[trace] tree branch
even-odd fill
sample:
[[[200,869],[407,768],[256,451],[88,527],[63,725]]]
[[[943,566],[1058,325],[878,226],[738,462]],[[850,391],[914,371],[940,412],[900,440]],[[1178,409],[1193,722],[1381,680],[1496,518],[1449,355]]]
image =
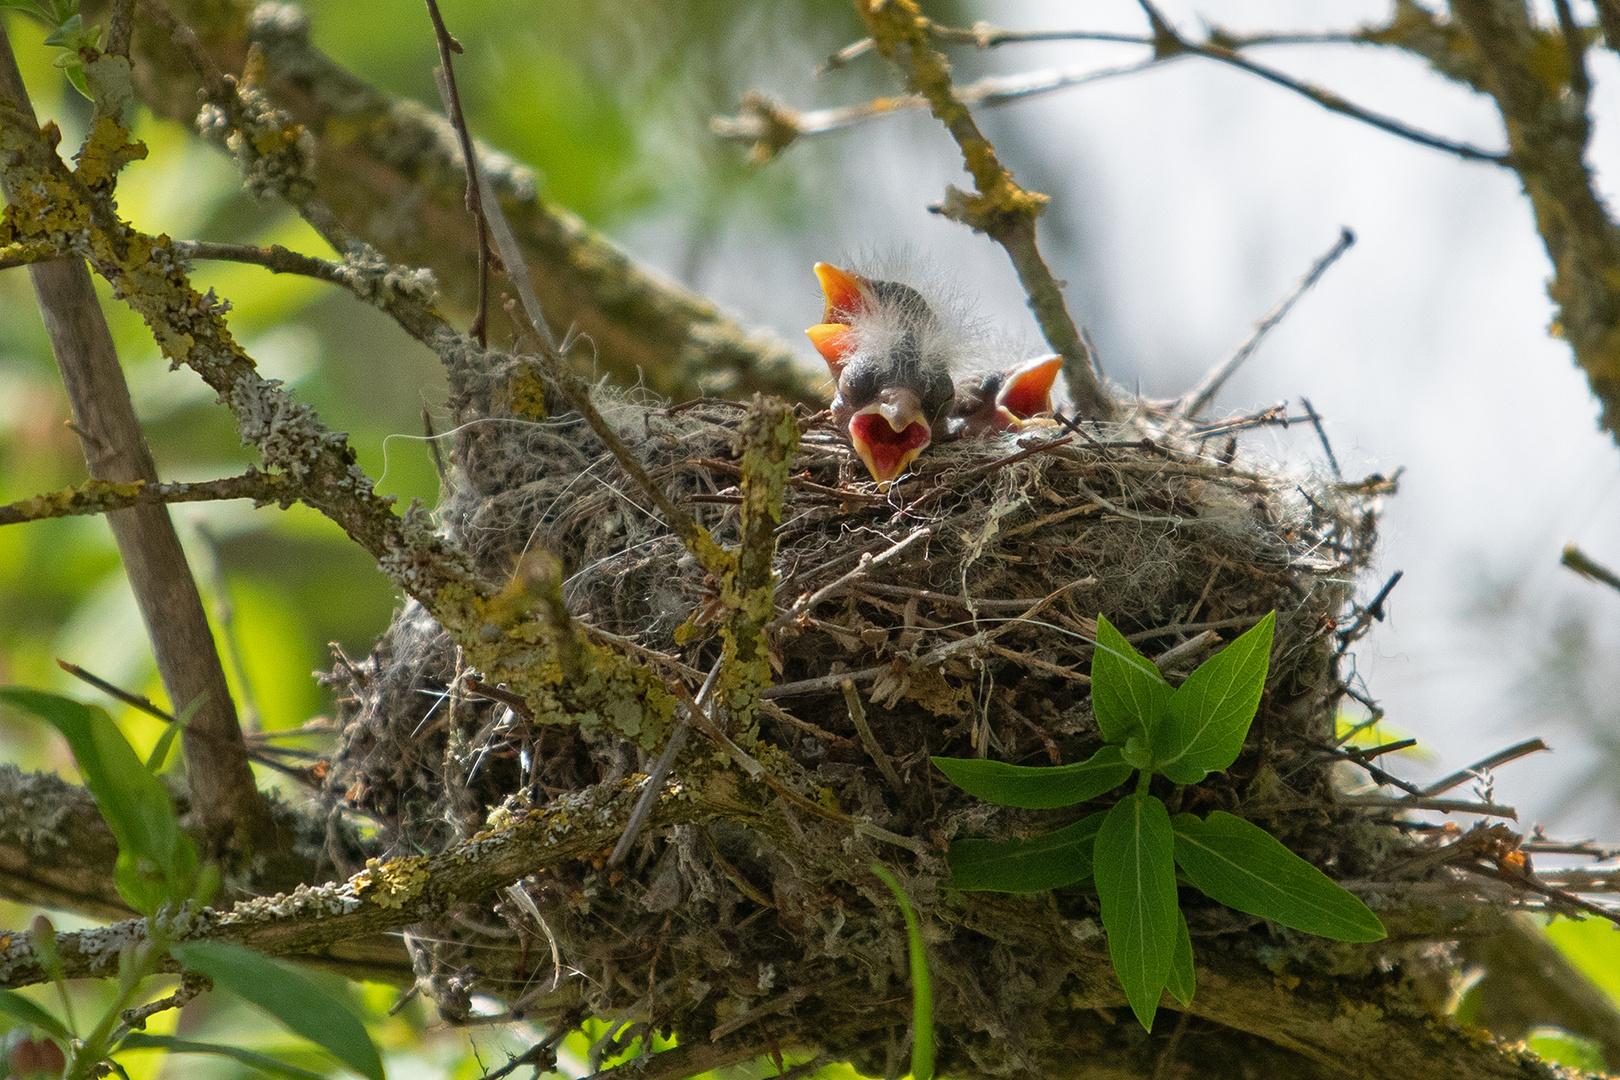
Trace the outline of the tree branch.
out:
[[[0,506],[0,525],[5,525],[72,516],[112,513],[129,507],[249,498],[259,506],[277,503],[285,509],[300,498],[296,487],[284,474],[265,473],[255,470],[238,476],[199,482],[153,482],[142,479],[126,482],[92,479],[77,486]]]
[[[1188,56],[1203,57],[1238,68],[1299,95],[1324,108],[1412,142],[1471,160],[1507,165],[1507,155],[1439,136],[1350,102],[1332,92],[1245,57],[1239,50],[1262,45],[1385,43],[1405,20],[1404,7],[1389,26],[1363,28],[1357,31],[1291,34],[1234,35],[1211,26],[1202,42],[1183,37],[1153,10],[1156,32],[1153,36],[1075,31],[1010,31],[979,22],[970,30],[925,23],[929,35],[944,42],[989,48],[1009,43],[1072,40],[1096,40],[1153,46],[1153,54],[1141,62],[1109,68],[1070,66],[983,78],[954,92],[962,104],[998,107],[1025,98],[1141,71]],[[894,113],[927,107],[928,101],[918,95],[881,98],[856,106],[800,112],[755,91],[743,96],[738,117],[714,117],[710,127],[722,138],[755,143],[750,158],[757,163],[768,161],[800,137],[821,134]],[[821,66],[823,71],[839,67],[874,47],[869,37],[838,52]]]
[[[288,847],[291,839],[278,837],[266,800],[257,791],[233,702],[194,579],[165,507],[150,502],[107,513],[108,520],[142,615],[164,685],[176,709],[200,701],[182,741],[194,806],[213,852],[244,858],[272,856]],[[118,486],[157,484],[158,476],[133,407],[112,339],[84,262],[76,257],[31,265],[30,272],[92,478]],[[104,114],[98,94],[97,114],[73,190],[110,188],[118,167],[146,150],[130,146],[115,117]],[[0,119],[9,158],[18,144],[41,148],[37,124],[5,31],[0,26],[0,94],[11,102]],[[3,169],[0,178],[8,204],[6,232],[14,232],[16,220],[38,196],[23,189],[21,170]],[[92,221],[105,214],[79,203]],[[10,235],[6,243],[44,239]]]
[[[456,138],[448,122],[417,103],[388,97],[354,77],[311,44],[305,18],[289,5],[257,7],[188,0],[176,3],[178,17],[192,28],[216,70],[242,71],[252,42],[263,50],[265,82],[260,86],[312,144],[311,189],[350,236],[366,239],[395,263],[432,268],[453,303],[470,312],[476,305],[476,236],[465,226],[465,175]],[[642,382],[660,394],[678,399],[712,393],[736,397],[759,390],[805,401],[820,399],[816,383],[797,366],[789,347],[773,335],[745,331],[710,302],[634,263],[626,254],[574,216],[537,195],[533,171],[484,146],[479,157],[526,255],[533,288],[559,326],[573,325],[595,343],[600,368],[625,386]],[[135,86],[140,99],[161,115],[189,124],[196,118],[199,77],[169,36],[141,28],[135,39]],[[403,229],[397,207],[408,191],[417,209]]]
[[[1585,32],[1576,27],[1569,33],[1535,25],[1521,0],[1453,0],[1449,23],[1414,4],[1402,4],[1398,19],[1376,40],[1422,55],[1448,77],[1491,95],[1502,116],[1511,148],[1506,162],[1519,173],[1555,273],[1548,292],[1560,310],[1554,332],[1567,339],[1602,408],[1600,423],[1620,443],[1620,228],[1607,209],[1585,159],[1592,131],[1582,86],[1586,83],[1582,50]]]
[[[1036,242],[1036,220],[1048,202],[1047,196],[1022,189],[1003,165],[966,107],[954,96],[947,60],[929,41],[925,23],[914,0],[890,0],[886,3],[858,0],[856,5],[881,54],[901,68],[910,90],[926,98],[934,115],[944,124],[957,143],[978,190],[973,195],[949,187],[941,213],[988,235],[1006,249],[1027,295],[1032,310],[1049,345],[1064,358],[1064,373],[1076,408],[1084,417],[1113,418],[1116,407],[1097,376],[1088,351],[1066,306],[1060,286],[1044,262]]]
[[[369,861],[367,868],[344,882],[300,888],[290,894],[240,901],[227,911],[207,909],[169,927],[173,942],[203,939],[236,943],[269,955],[315,954],[338,944],[404,927],[444,912],[454,904],[484,897],[519,878],[609,848],[622,830],[646,781],[644,777],[598,785],[559,797],[499,832],[485,833],[433,855]],[[723,776],[713,783],[676,784],[655,804],[649,827],[704,823],[719,818],[753,823],[765,812],[761,802],[744,797],[735,781]],[[145,919],[129,919],[110,926],[56,935],[67,979],[117,975],[119,950],[146,938]],[[0,936],[0,986],[19,987],[46,981],[49,977],[26,933]]]

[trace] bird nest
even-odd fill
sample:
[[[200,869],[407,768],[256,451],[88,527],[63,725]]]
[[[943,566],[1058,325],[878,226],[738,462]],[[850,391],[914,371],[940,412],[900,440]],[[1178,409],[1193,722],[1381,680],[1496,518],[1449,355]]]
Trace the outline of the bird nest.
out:
[[[1101,745],[1087,679],[1098,614],[1105,615],[1174,680],[1269,612],[1278,613],[1270,678],[1244,753],[1229,771],[1164,797],[1184,810],[1230,809],[1261,822],[1293,849],[1341,879],[1367,878],[1402,840],[1390,825],[1335,800],[1333,744],[1343,647],[1367,621],[1351,594],[1373,546],[1381,479],[1354,485],[1254,465],[1170,415],[1142,405],[1127,422],[1048,427],[934,446],[902,481],[880,492],[825,414],[798,414],[802,436],[787,479],[775,557],[777,618],[768,635],[774,682],[764,693],[751,744],[801,799],[777,798],[763,827],[723,822],[647,829],[618,867],[599,854],[526,878],[520,891],[473,902],[413,938],[420,982],[454,1020],[481,994],[560,1024],[589,1016],[614,1020],[595,1049],[599,1057],[654,1029],[696,1044],[746,1028],[766,1046],[831,1046],[869,1072],[894,1074],[909,1017],[907,950],[900,912],[868,868],[876,860],[898,868],[929,929],[943,1070],[993,1075],[1038,1073],[1052,1055],[1144,1037],[1134,1025],[1095,1020],[1058,1031],[1048,1019],[1085,980],[1111,979],[1095,894],[1083,885],[1025,897],[950,891],[945,853],[954,838],[1024,836],[1099,808],[1038,813],[980,804],[931,768],[929,755],[981,756],[1030,765],[1084,760]],[[453,461],[439,511],[442,528],[492,580],[508,580],[536,552],[561,562],[564,600],[582,632],[697,688],[720,654],[718,587],[577,413],[546,414],[547,382],[529,361],[509,358],[464,380]],[[483,683],[421,606],[409,602],[366,660],[342,662],[327,678],[339,691],[343,736],[324,788],[332,805],[369,816],[392,851],[428,851],[563,794],[648,771],[662,732],[631,736],[608,723],[538,724],[516,696]],[[725,544],[739,541],[738,432],[747,406],[711,399],[674,406],[598,389],[599,408],[661,486]],[[1339,971],[1376,961],[1188,897],[1185,905],[1198,946],[1278,953],[1330,950]],[[713,760],[713,747],[693,741],[674,769]],[[529,899],[544,919],[555,953],[526,916]]]

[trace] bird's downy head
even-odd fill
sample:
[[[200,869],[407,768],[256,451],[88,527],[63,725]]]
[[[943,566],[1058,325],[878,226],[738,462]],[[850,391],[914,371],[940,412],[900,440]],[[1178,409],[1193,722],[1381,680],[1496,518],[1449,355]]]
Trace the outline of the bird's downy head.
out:
[[[838,382],[833,405],[834,420],[846,433],[874,479],[884,486],[893,483],[943,430],[955,396],[950,372],[952,349],[957,343],[932,306],[913,287],[897,282],[877,280],[819,262],[815,268],[826,302],[822,323],[806,331]]]

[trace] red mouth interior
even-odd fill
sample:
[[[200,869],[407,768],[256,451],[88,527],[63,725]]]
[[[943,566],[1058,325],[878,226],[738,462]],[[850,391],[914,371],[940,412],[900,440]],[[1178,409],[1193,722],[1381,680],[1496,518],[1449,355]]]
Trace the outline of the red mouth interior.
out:
[[[894,479],[900,472],[909,453],[921,450],[931,442],[929,427],[920,422],[913,422],[902,431],[896,432],[881,414],[870,413],[854,416],[850,428],[852,440],[867,453],[876,479],[885,481]]]
[[[1026,419],[1051,408],[1049,396],[1061,365],[1060,360],[1038,366],[1015,376],[1001,394],[1000,403],[1020,419]]]

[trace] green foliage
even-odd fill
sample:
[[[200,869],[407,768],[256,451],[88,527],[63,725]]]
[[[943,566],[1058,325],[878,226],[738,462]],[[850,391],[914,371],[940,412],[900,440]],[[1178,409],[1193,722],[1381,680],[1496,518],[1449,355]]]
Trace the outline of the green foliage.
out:
[[[1226,906],[1303,931],[1341,941],[1370,942],[1387,936],[1382,924],[1364,904],[1258,826],[1218,809],[1203,821],[1188,813],[1174,818],[1175,859],[1195,887]]]
[[[1553,1026],[1534,1027],[1526,1035],[1524,1041],[1537,1055],[1549,1062],[1580,1073],[1603,1074],[1609,1072],[1605,1055],[1598,1043],[1561,1028]]]
[[[1180,785],[1201,782],[1210,772],[1224,771],[1236,760],[1258,707],[1268,665],[1275,615],[1270,612],[1262,622],[1198,668],[1170,698],[1167,721],[1156,735],[1154,769]]]
[[[324,1080],[323,1075],[284,1063],[266,1055],[233,1046],[195,1041],[170,1036],[133,1032],[124,1039],[121,1045],[124,1050],[155,1049],[173,1053],[190,1053],[226,1057],[270,1075],[284,1077],[294,1080]]]
[[[1028,839],[1003,842],[963,839],[953,842],[949,855],[952,873],[951,887],[967,891],[1034,892],[1077,883],[1092,876],[1092,855],[1096,835],[1108,813],[1098,812],[1069,825]]]
[[[890,889],[902,911],[907,929],[910,968],[913,987],[913,1038],[911,1072],[913,1080],[932,1080],[935,1054],[932,985],[919,920],[908,898],[891,872],[879,864],[873,864],[872,870]]]
[[[957,786],[979,798],[1002,805],[1034,809],[1044,809],[1075,805],[1114,789],[1126,780],[1134,769],[1123,761],[1121,748],[1109,745],[1104,747],[1086,761],[1059,767],[1028,767],[981,759],[933,758],[934,764]]]
[[[197,941],[175,946],[173,952],[186,968],[205,974],[219,987],[229,990],[268,1013],[288,1029],[328,1051],[341,1062],[369,1080],[384,1080],[383,1066],[377,1050],[363,1023],[348,1004],[289,965],[239,947],[218,942]]]
[[[1195,972],[1190,932],[1178,901],[1176,871],[1178,864],[1190,883],[1221,904],[1306,932],[1347,942],[1371,942],[1386,936],[1381,922],[1362,902],[1256,825],[1221,810],[1202,820],[1190,813],[1176,816],[1148,788],[1155,773],[1179,784],[1195,784],[1236,761],[1257,712],[1269,664],[1275,617],[1271,612],[1175,688],[1101,615],[1092,671],[1092,704],[1106,745],[1084,763],[1035,769],[988,761],[933,758],[950,781],[979,798],[1002,805],[1040,809],[1083,803],[1114,789],[1139,770],[1137,789],[1106,810],[1033,838],[1012,841],[958,840],[949,851],[953,888],[1024,893],[1094,879],[1112,963],[1137,1020],[1149,1031],[1164,990],[1185,1006],[1194,998]]]
[[[1105,617],[1098,615],[1098,637],[1092,672],[1092,702],[1095,715],[1106,742],[1124,746],[1133,738],[1144,742],[1148,731],[1156,729],[1174,693],[1151,661],[1137,652]]]
[[[1140,791],[1121,799],[1108,813],[1097,836],[1093,868],[1111,959],[1132,1009],[1144,1028],[1151,1031],[1156,1006],[1169,978],[1176,949],[1179,913],[1174,862],[1174,840],[1168,811],[1159,799]]]
[[[149,921],[147,942],[121,955],[118,1001],[86,1039],[74,1040],[71,1020],[65,1025],[37,1004],[18,994],[0,990],[0,1011],[75,1048],[69,1077],[86,1076],[117,1048],[163,1048],[172,1051],[222,1054],[265,1069],[261,1056],[228,1048],[141,1035],[117,1039],[112,1036],[122,1011],[135,996],[141,981],[160,970],[167,954],[264,1011],[369,1080],[385,1080],[381,1058],[362,1021],[344,1001],[289,966],[237,946],[204,941],[168,946],[164,923]],[[86,783],[120,847],[114,877],[121,897],[148,917],[191,900],[205,899],[219,880],[215,866],[199,867],[196,847],[180,829],[173,803],[155,772],[168,746],[162,744],[144,764],[107,714],[99,708],[33,689],[0,687],[0,700],[47,721],[66,737]],[[31,939],[47,971],[60,972],[49,921],[35,920],[41,924]],[[303,1070],[270,1062],[270,1071],[293,1077],[311,1076]],[[193,708],[168,730],[177,732]]]
[[[1167,982],[1167,988],[1174,998],[1183,1005],[1190,1005],[1194,997],[1196,976],[1189,928],[1184,915],[1178,908],[1177,913],[1179,925],[1172,963]]]
[[[14,991],[0,989],[0,1011],[18,1021],[38,1029],[65,1044],[71,1041],[72,1035],[66,1026],[48,1011],[30,999]]]
[[[86,782],[119,846],[114,880],[120,896],[136,910],[151,916],[166,904],[195,896],[200,880],[197,850],[189,838],[181,832],[169,793],[137,755],[104,710],[55,695],[17,687],[0,688],[0,699],[53,724],[67,740]]]
[[[54,65],[61,70],[74,88],[88,100],[93,96],[85,77],[80,50],[86,48],[98,48],[101,43],[101,31],[94,26],[86,28],[78,8],[80,0],[0,0],[0,11],[11,10],[32,18],[50,31],[43,44],[63,50],[54,58]]]

